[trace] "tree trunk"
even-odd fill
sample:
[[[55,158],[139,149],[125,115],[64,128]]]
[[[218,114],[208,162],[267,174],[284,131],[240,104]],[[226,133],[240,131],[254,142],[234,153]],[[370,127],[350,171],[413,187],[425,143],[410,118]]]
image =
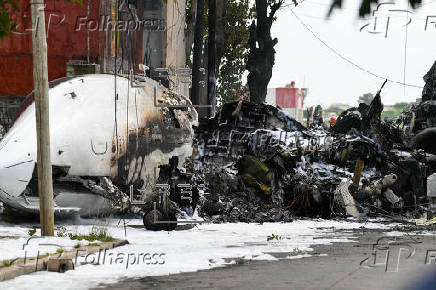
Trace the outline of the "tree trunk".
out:
[[[187,21],[186,40],[186,60],[189,60],[191,55],[192,47],[194,40],[194,33],[196,18],[196,14],[197,0],[191,0],[191,4],[190,11],[191,18]]]
[[[209,0],[209,6],[208,29],[208,89],[208,105],[210,105],[209,112],[209,117],[212,118],[215,116],[216,100],[216,58],[217,52],[215,35],[216,35],[215,31],[216,25],[216,0]]]
[[[271,27],[275,12],[281,7],[283,1],[274,2],[270,7],[270,13],[268,17],[268,5],[266,0],[256,0],[257,23],[253,20],[250,29],[250,33],[249,44],[250,50],[247,63],[247,68],[249,72],[247,80],[250,92],[250,98],[252,102],[263,103],[266,98],[268,84],[272,76],[272,70],[275,59],[275,52],[274,47],[277,43],[277,38],[272,39],[271,34]]]
[[[194,42],[194,49],[193,62],[192,77],[191,100],[194,105],[200,105],[199,95],[200,81],[201,78],[200,71],[202,52],[203,37],[204,31],[204,0],[197,0],[196,17],[195,27]]]
[[[208,76],[208,41],[207,38],[204,42],[204,45],[202,49],[202,56],[201,69],[199,80],[200,80],[199,93],[199,97],[200,105],[207,105],[208,103],[208,93],[207,88]],[[209,113],[209,108],[207,107],[201,107],[197,109],[199,117],[202,118],[207,118]]]
[[[216,61],[217,69],[217,75],[219,72],[219,65],[220,65],[224,50],[225,34],[225,17],[227,5],[227,0],[220,0],[222,1],[217,1],[216,8],[216,29],[215,33],[217,55]]]

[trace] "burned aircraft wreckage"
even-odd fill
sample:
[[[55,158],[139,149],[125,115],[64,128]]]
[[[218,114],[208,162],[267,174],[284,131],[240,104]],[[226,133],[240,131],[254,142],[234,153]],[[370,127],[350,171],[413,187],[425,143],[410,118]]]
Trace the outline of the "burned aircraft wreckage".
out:
[[[145,78],[140,82],[134,82],[125,77],[109,75],[88,75],[80,77],[66,78],[50,83],[49,95],[51,127],[51,140],[54,192],[55,214],[59,216],[78,213],[82,216],[90,216],[102,213],[132,209],[129,193],[136,198],[147,195],[152,189],[148,184],[154,175],[159,175],[159,166],[167,164],[171,158],[178,161],[174,166],[181,166],[185,158],[192,155],[193,125],[197,124],[197,114],[187,98],[173,93],[154,80]],[[5,205],[22,211],[34,213],[39,212],[39,203],[36,171],[36,140],[35,107],[32,93],[24,102],[21,114],[0,144],[0,199]]]
[[[53,85],[50,91],[52,151],[56,212],[62,213],[74,210],[85,216],[116,210],[143,214],[147,229],[173,229],[175,224],[155,224],[156,219],[175,221],[176,216],[191,216],[195,211],[208,222],[266,222],[291,221],[296,216],[331,218],[337,216],[376,216],[393,217],[397,220],[422,217],[425,213],[433,215],[435,211],[436,183],[435,115],[436,107],[436,62],[426,76],[422,102],[410,107],[395,121],[381,120],[382,104],[380,90],[370,105],[361,104],[342,113],[334,126],[328,128],[323,124],[321,108],[315,110],[313,121],[307,128],[277,107],[241,101],[224,104],[218,114],[212,119],[197,121],[197,114],[187,98],[172,93],[153,80],[137,83],[123,77],[118,78],[114,97],[114,76],[97,75],[68,79]],[[35,164],[36,156],[34,108],[32,103],[23,113],[0,144],[0,198],[5,204],[18,209],[35,212],[39,209],[36,188]]]
[[[265,222],[290,221],[295,216],[303,216],[328,218],[336,216],[382,216],[402,220],[420,218],[425,214],[434,215],[436,208],[436,154],[435,142],[436,138],[435,118],[436,102],[436,62],[424,78],[426,82],[422,102],[409,108],[395,121],[381,120],[382,104],[380,90],[370,105],[361,104],[342,113],[332,128],[325,128],[320,111],[315,112],[312,124],[306,128],[273,106],[237,102],[225,104],[218,116],[199,125],[194,144],[195,157],[189,165],[192,171],[203,176],[210,193],[199,198],[199,212],[207,220],[215,222]]]

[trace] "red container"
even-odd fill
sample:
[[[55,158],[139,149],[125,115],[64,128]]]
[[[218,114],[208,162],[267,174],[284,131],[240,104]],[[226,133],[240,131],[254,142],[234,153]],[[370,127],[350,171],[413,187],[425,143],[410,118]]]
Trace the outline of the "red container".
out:
[[[300,106],[299,102],[298,101],[298,88],[276,88],[276,105],[277,105],[282,108],[299,108]]]

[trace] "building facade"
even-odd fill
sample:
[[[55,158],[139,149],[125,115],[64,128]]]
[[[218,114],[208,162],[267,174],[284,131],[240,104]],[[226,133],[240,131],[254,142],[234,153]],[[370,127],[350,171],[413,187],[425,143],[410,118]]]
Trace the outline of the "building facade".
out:
[[[305,96],[307,95],[307,89],[293,88],[268,88],[267,91],[266,103],[277,106],[281,108],[295,119],[301,123],[302,123],[303,119],[303,108]]]
[[[171,1],[155,0],[84,0],[82,4],[53,0],[46,0],[45,14],[48,52],[48,71],[49,81],[64,77],[68,74],[83,73],[114,73],[115,67],[118,74],[129,74],[132,69],[136,73],[145,73],[152,78],[156,78],[166,85],[182,94],[188,94],[189,84],[177,75],[176,71],[186,67],[185,44],[185,10],[186,0]],[[30,0],[22,0],[19,4],[20,11],[12,15],[18,28],[0,43],[0,123],[8,123],[5,116],[13,115],[18,103],[33,90],[32,38],[31,40],[32,27]],[[140,63],[149,69],[145,72],[139,70]]]

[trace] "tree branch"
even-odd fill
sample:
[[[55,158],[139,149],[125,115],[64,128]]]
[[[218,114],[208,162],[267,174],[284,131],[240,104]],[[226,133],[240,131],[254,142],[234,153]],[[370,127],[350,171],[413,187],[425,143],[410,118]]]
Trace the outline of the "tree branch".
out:
[[[270,13],[268,17],[268,23],[270,27],[272,26],[272,22],[273,22],[275,15],[275,14],[283,5],[285,1],[286,0],[278,0],[278,1],[271,4],[270,7]]]

